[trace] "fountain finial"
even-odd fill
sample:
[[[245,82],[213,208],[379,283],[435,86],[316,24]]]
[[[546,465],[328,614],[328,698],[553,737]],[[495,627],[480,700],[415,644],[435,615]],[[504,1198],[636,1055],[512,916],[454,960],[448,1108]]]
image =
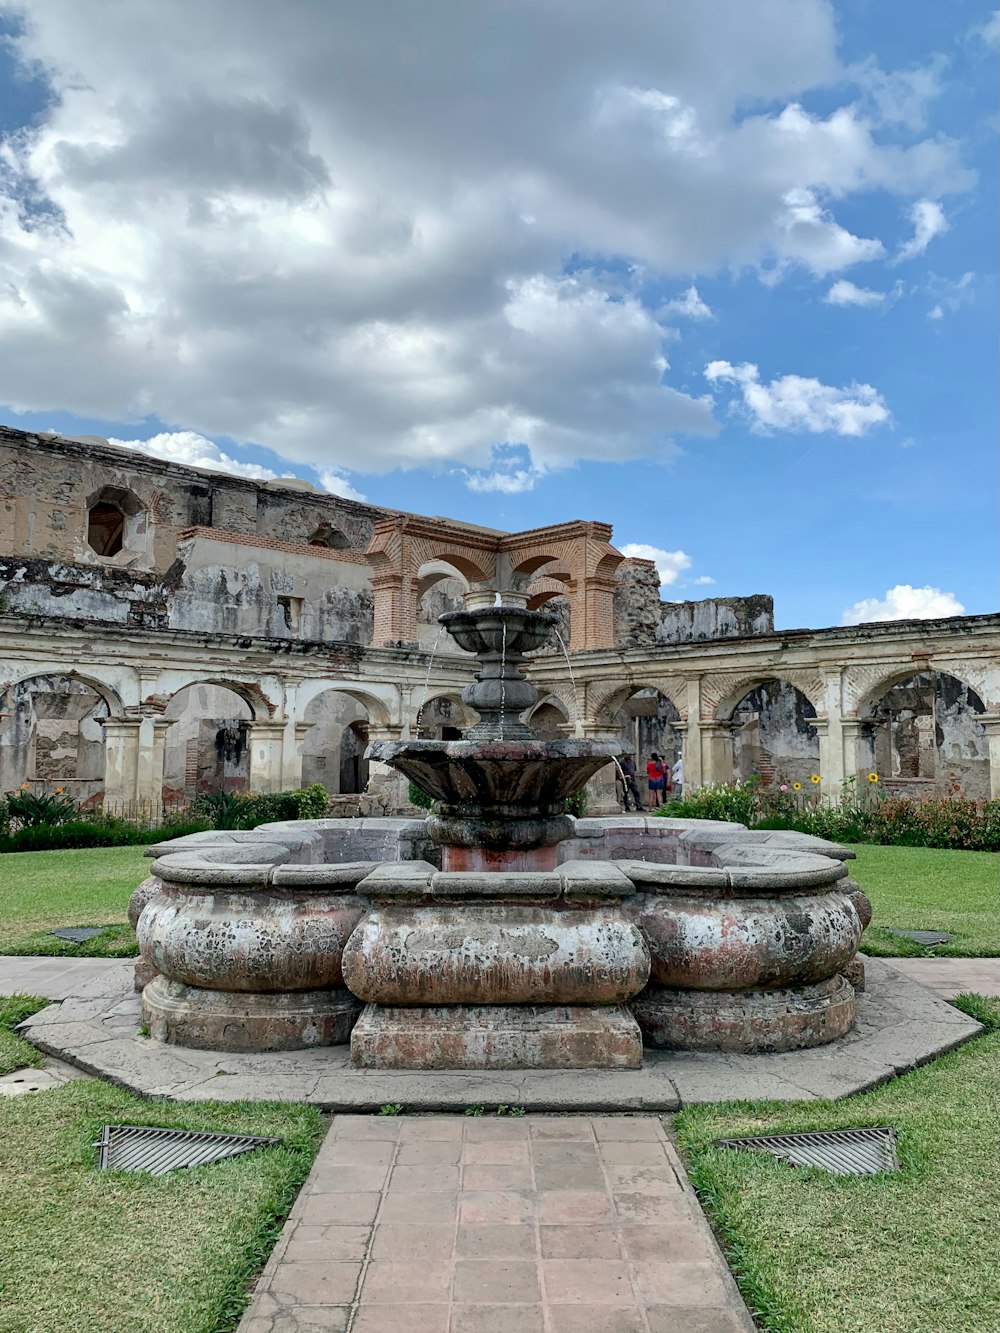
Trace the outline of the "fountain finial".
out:
[[[503,603],[501,594],[499,590],[495,591],[494,607],[501,607]]]

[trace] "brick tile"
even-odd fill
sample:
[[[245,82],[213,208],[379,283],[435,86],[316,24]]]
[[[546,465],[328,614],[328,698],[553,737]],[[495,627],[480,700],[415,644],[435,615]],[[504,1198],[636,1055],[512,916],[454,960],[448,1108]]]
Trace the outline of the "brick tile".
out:
[[[354,1299],[361,1267],[359,1262],[337,1262],[322,1261],[305,1263],[289,1262],[280,1264],[272,1276],[268,1288],[269,1293],[283,1307],[295,1305],[335,1305],[348,1304]]]
[[[526,1140],[529,1136],[528,1121],[524,1118],[502,1118],[485,1116],[481,1118],[468,1118],[465,1122],[465,1137],[468,1142]]]
[[[347,1328],[351,1311],[351,1306],[296,1306],[273,1317],[260,1320],[244,1321],[239,1327],[239,1333],[257,1333],[256,1324],[262,1333],[344,1333]]]
[[[638,1141],[603,1141],[600,1146],[600,1158],[607,1165],[633,1165],[658,1167],[672,1175],[672,1165],[665,1150],[665,1146],[662,1142],[636,1140]]]
[[[714,1261],[715,1254],[707,1233],[692,1219],[680,1219],[672,1225],[628,1226],[621,1229],[627,1255],[635,1262],[664,1263],[671,1264],[677,1263],[704,1262],[711,1255]]]
[[[590,1119],[597,1141],[665,1141],[666,1137],[660,1118],[651,1116],[595,1116]]]
[[[352,1194],[380,1191],[384,1184],[388,1171],[388,1166],[384,1164],[353,1165],[328,1165],[321,1161],[312,1185],[311,1194]]]
[[[438,1192],[400,1192],[385,1195],[379,1218],[379,1226],[386,1222],[414,1225],[437,1224],[454,1224],[458,1210],[458,1197],[456,1193]]]
[[[617,1230],[609,1226],[561,1225],[543,1225],[539,1229],[541,1256],[545,1258],[595,1258],[618,1259],[622,1257]]]
[[[607,1163],[605,1170],[610,1187],[615,1194],[621,1193],[654,1195],[681,1194],[681,1187],[664,1155],[657,1166]]]
[[[533,1221],[535,1210],[534,1198],[529,1194],[524,1193],[483,1191],[462,1194],[460,1205],[460,1221],[464,1224],[522,1224]]]
[[[748,1333],[754,1327],[747,1317],[724,1307],[704,1307],[698,1308],[674,1306],[651,1306],[646,1310],[650,1333]]]
[[[397,1166],[414,1167],[427,1167],[437,1164],[453,1165],[458,1163],[462,1155],[462,1143],[459,1138],[447,1140],[436,1140],[432,1139],[402,1142],[398,1150],[396,1161]]]
[[[627,1265],[620,1261],[595,1259],[542,1259],[540,1263],[547,1304],[609,1305],[629,1308],[636,1305]]]
[[[351,1333],[448,1333],[449,1317],[449,1306],[445,1304],[386,1303],[375,1305],[362,1305],[358,1307]]]
[[[369,1166],[384,1166],[392,1162],[396,1147],[395,1141],[381,1139],[361,1140],[345,1138],[333,1140],[323,1148],[323,1167],[330,1165]]]
[[[692,1212],[687,1195],[678,1190],[669,1194],[625,1193],[614,1192],[614,1202],[621,1225],[675,1225],[679,1220],[690,1219]]]
[[[338,1115],[334,1118],[332,1131],[336,1139],[370,1140],[396,1140],[400,1131],[400,1119],[393,1117],[361,1116],[356,1115]]]
[[[533,1119],[528,1122],[532,1139],[563,1139],[593,1141],[594,1135],[587,1117],[555,1116],[554,1117]]]
[[[343,1225],[347,1226],[371,1224],[374,1220],[382,1196],[376,1192],[351,1194],[310,1193],[304,1197],[300,1196],[301,1202],[298,1218],[301,1225]]]
[[[637,1261],[635,1267],[640,1290],[644,1300],[650,1305],[672,1305],[688,1307],[723,1306],[729,1301],[731,1288],[723,1278],[721,1267],[716,1262],[684,1262],[670,1263]]]
[[[370,1237],[370,1227],[364,1226],[332,1225],[328,1226],[300,1224],[291,1235],[284,1250],[283,1261],[298,1262],[360,1261],[365,1257]]]
[[[463,1121],[457,1117],[405,1117],[400,1120],[400,1138],[403,1143],[462,1140],[463,1135]]]
[[[463,1170],[462,1181],[462,1191],[487,1191],[528,1190],[533,1188],[532,1172],[527,1163],[518,1165],[466,1164]]]
[[[593,1141],[533,1139],[531,1146],[531,1155],[535,1165],[598,1165],[597,1144]]]
[[[590,1164],[564,1163],[538,1164],[535,1168],[535,1180],[537,1190],[545,1192],[570,1190],[600,1192],[606,1189],[605,1178],[596,1161]]]
[[[605,1306],[581,1305],[553,1305],[548,1307],[549,1327],[552,1333],[646,1333],[646,1327],[642,1312],[636,1307],[617,1308]]]
[[[427,1259],[449,1259],[454,1249],[455,1228],[453,1223],[412,1225],[380,1221],[374,1232],[371,1253],[373,1259],[382,1259],[403,1262]]]
[[[426,1192],[430,1193],[453,1192],[459,1188],[459,1166],[438,1163],[426,1166],[395,1166],[390,1176],[387,1189],[389,1195],[402,1192]]]
[[[462,1159],[465,1165],[527,1165],[529,1161],[529,1143],[525,1140],[489,1140],[481,1142],[466,1142]]]
[[[596,1191],[555,1191],[540,1194],[538,1198],[538,1219],[542,1225],[577,1224],[589,1224],[594,1223],[611,1224],[614,1219],[612,1203],[607,1194]]]
[[[456,1261],[453,1291],[453,1299],[456,1303],[485,1304],[505,1303],[510,1304],[537,1304],[540,1299],[536,1262],[508,1259],[461,1259]]]
[[[505,1258],[515,1259],[535,1257],[536,1249],[535,1228],[530,1225],[504,1224],[461,1224],[458,1229],[456,1244],[456,1252],[459,1257],[472,1259]]]
[[[544,1333],[542,1306],[516,1305],[452,1305],[449,1333]]]
[[[448,1303],[453,1263],[449,1260],[424,1260],[416,1262],[398,1262],[387,1260],[372,1260],[366,1270],[360,1298],[361,1304],[373,1304]]]

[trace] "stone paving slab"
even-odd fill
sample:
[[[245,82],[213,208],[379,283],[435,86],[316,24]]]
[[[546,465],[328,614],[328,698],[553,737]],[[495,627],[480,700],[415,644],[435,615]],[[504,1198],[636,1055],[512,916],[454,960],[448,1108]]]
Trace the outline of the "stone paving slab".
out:
[[[462,1110],[471,1104],[521,1106],[534,1111],[673,1111],[690,1104],[726,1100],[838,1098],[867,1089],[955,1047],[982,1030],[975,1022],[884,959],[868,959],[868,988],[858,996],[858,1024],[850,1035],[828,1046],[786,1054],[748,1056],[646,1051],[640,1070],[410,1071],[352,1069],[348,1046],[256,1055],[221,1054],[169,1046],[140,1036],[141,1002],[132,989],[132,960],[114,962],[68,986],[73,994],[24,1022],[19,1030],[42,1051],[138,1093],[180,1100],[287,1100],[307,1102],[331,1111],[373,1111],[390,1102],[421,1111]],[[7,962],[0,958],[0,994],[7,990]]]
[[[24,993],[38,995],[55,1001],[79,994],[83,985],[88,981],[101,980],[120,974],[123,960],[112,960],[101,958],[69,958],[54,956],[0,956],[0,994]],[[134,960],[127,960],[129,965],[134,965]]]
[[[950,999],[963,992],[973,992],[986,995],[1000,996],[1000,958],[942,958],[900,958],[892,960],[892,965],[900,972],[921,984],[934,990],[945,998]]]
[[[238,1333],[313,1333],[323,1329],[357,1333],[628,1333],[751,1333],[754,1327],[675,1152],[657,1116],[463,1117],[344,1117],[337,1116],[256,1288]]]

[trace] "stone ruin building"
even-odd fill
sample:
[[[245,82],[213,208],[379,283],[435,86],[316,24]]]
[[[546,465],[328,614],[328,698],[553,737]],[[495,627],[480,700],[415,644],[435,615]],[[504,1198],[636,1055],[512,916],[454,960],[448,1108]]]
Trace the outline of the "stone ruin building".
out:
[[[92,439],[77,440],[0,428],[0,792],[31,784],[55,785],[106,809],[175,805],[213,789],[284,790],[319,781],[344,813],[405,809],[408,795],[398,776],[364,759],[368,742],[402,737],[459,738],[475,718],[459,697],[471,674],[470,659],[444,640],[436,621],[472,588],[525,592],[529,607],[558,611],[569,660],[558,647],[537,653],[530,672],[542,695],[530,719],[539,736],[619,737],[643,758],[654,748],[670,760],[683,753],[687,788],[758,774],[764,783],[821,781],[820,791],[836,796],[845,780],[875,771],[891,791],[1000,797],[1000,614],[776,632],[767,595],[662,603],[654,565],[617,552],[607,523],[575,520],[515,534],[341,499],[294,479],[260,482],[163,462]],[[613,773],[605,768],[587,789],[590,813],[614,807]]]

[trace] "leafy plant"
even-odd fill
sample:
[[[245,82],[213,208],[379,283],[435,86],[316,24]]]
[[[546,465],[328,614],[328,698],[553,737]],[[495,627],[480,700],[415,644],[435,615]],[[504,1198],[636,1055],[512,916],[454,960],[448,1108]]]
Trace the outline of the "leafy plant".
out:
[[[25,789],[8,793],[6,799],[7,813],[10,821],[18,824],[21,828],[38,827],[49,827],[72,820],[77,814],[76,804],[72,796],[58,788],[52,792],[35,793]]]
[[[484,1114],[485,1108],[483,1104],[472,1104],[465,1109],[464,1116],[479,1117]]]
[[[381,1106],[378,1113],[381,1116],[398,1116],[402,1114],[404,1109],[402,1104],[394,1103],[388,1103]]]
[[[565,799],[565,812],[577,818],[581,818],[585,815],[587,806],[586,793],[585,789],[582,789]]]
[[[408,798],[411,804],[417,808],[430,810],[433,809],[435,803],[434,798],[426,792],[415,783],[411,781],[408,786]]]

